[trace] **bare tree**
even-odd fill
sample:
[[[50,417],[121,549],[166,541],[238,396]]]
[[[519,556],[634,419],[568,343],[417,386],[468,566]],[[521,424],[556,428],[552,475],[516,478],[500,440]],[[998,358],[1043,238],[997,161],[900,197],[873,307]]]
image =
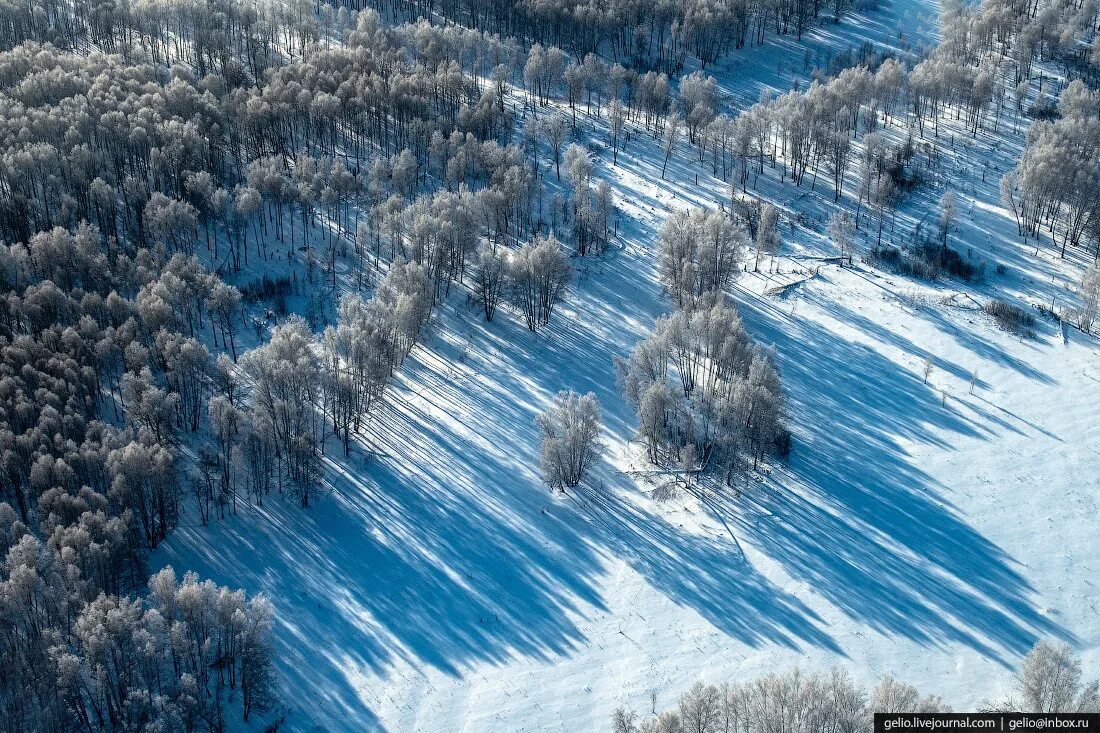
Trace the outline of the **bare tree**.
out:
[[[674,113],[667,119],[663,141],[663,154],[661,174],[661,180],[664,180],[668,163],[676,149],[681,133],[682,119],[678,113]]]
[[[945,251],[947,247],[949,233],[956,216],[957,201],[955,193],[949,190],[942,195],[939,202],[939,206],[938,221],[940,235]]]

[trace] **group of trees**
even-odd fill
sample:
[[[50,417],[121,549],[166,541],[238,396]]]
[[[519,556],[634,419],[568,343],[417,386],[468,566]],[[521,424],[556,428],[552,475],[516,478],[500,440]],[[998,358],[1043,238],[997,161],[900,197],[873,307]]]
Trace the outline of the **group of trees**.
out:
[[[132,515],[148,548],[163,540],[178,519],[182,489],[173,444],[184,434],[211,428],[194,483],[204,521],[212,507],[235,506],[240,488],[256,500],[289,483],[306,505],[326,435],[337,434],[347,451],[397,364],[411,348],[435,301],[466,276],[470,261],[490,319],[503,291],[534,330],[547,323],[571,276],[570,262],[553,238],[530,237],[543,227],[543,184],[521,148],[507,143],[511,122],[500,74],[519,58],[516,44],[475,30],[418,23],[385,28],[374,11],[320,15],[346,43],[318,45],[313,13],[254,17],[231,2],[189,10],[129,8],[91,23],[78,2],[44,18],[13,20],[10,49],[0,54],[0,95],[4,98],[0,233],[21,244],[2,249],[5,282],[16,295],[4,304],[15,379],[29,381],[7,392],[16,403],[49,387],[60,398],[40,419],[63,421],[66,443],[36,426],[40,409],[11,408],[12,450],[3,495],[33,524],[43,483],[28,480],[40,452],[55,459],[72,452],[104,409],[130,429],[134,441],[97,427],[104,467],[112,449],[119,454],[92,484]],[[369,301],[347,300],[332,331],[319,339],[299,320],[277,327],[270,342],[233,365],[244,314],[241,292],[218,277],[247,266],[251,252],[262,261],[276,258],[271,243],[281,243],[292,266],[304,249],[307,279],[313,283],[318,238],[327,248],[324,266],[337,285],[337,259],[353,244],[357,288],[370,284],[369,265],[388,272]],[[577,246],[581,255],[606,243],[611,208],[609,191],[591,184],[591,164],[581,148],[566,154]],[[86,34],[107,52],[75,53]],[[281,31],[258,41],[252,31],[271,22]],[[224,36],[209,38],[210,26],[228,21]],[[27,360],[42,364],[43,376],[27,368]],[[495,80],[483,89],[476,74]]]
[[[326,329],[321,339],[324,364],[320,375],[323,404],[322,412],[330,415],[336,437],[341,440],[346,456],[350,451],[351,434],[359,431],[382,396],[388,381],[419,339],[420,334],[430,318],[434,302],[429,279],[423,266],[398,260],[393,265],[373,297],[365,302],[356,295],[348,295],[341,301],[337,324]]]
[[[1097,93],[1086,84],[1097,78],[1100,62],[1097,9],[1090,4],[1054,2],[1022,3],[988,0],[977,6],[945,5],[943,41],[916,63],[872,54],[828,80],[815,79],[805,90],[795,90],[751,106],[732,116],[718,112],[711,81],[698,72],[682,80],[675,119],[665,125],[666,162],[676,146],[676,122],[687,125],[688,141],[696,147],[700,164],[708,160],[713,173],[745,192],[767,165],[799,187],[808,179],[812,190],[819,176],[828,177],[835,202],[840,200],[855,162],[856,227],[865,208],[876,215],[880,244],[884,222],[903,194],[924,176],[918,164],[934,167],[941,120],[950,117],[964,121],[974,135],[987,126],[996,129],[1005,106],[1014,102],[1017,115],[1035,111],[1058,118],[1033,125],[1019,168],[1002,181],[1002,198],[1015,214],[1022,233],[1038,236],[1043,227],[1062,251],[1090,236],[1100,248],[1100,217],[1095,215],[1097,195]],[[1059,60],[1071,82],[1064,90],[1057,109],[1044,107],[1042,79],[1035,108],[1024,108],[1032,91],[1032,68],[1036,59]]]
[[[815,22],[836,22],[851,6],[850,0],[835,0],[827,4],[803,0],[767,0],[761,3],[744,0],[716,3],[693,0],[664,0],[657,4],[630,0],[610,6],[566,0],[475,5],[449,2],[427,5],[416,0],[376,1],[367,3],[397,21],[435,14],[454,23],[558,46],[578,55],[604,50],[635,68],[659,68],[670,73],[680,70],[688,53],[695,55],[705,67],[735,49],[762,43],[768,32],[799,37]],[[336,5],[360,7],[360,3],[341,0]]]
[[[805,91],[791,91],[774,99],[766,98],[733,116],[717,113],[717,99],[701,77],[689,85],[687,98],[681,86],[681,99],[690,142],[696,146],[700,163],[709,159],[712,172],[724,180],[734,179],[736,187],[746,190],[754,172],[758,175],[764,172],[765,162],[773,168],[782,163],[782,177],[801,187],[808,171],[812,170],[811,187],[815,187],[819,173],[827,175],[834,188],[834,199],[839,200],[852,155],[861,136],[873,131],[893,118],[901,106],[906,85],[906,70],[900,62],[887,57],[874,68],[862,65],[843,70],[837,77],[824,82],[815,79]]]
[[[699,300],[724,291],[737,277],[748,241],[748,234],[743,224],[724,212],[697,209],[673,212],[663,225],[660,235],[660,270],[663,283],[679,308],[691,308]]]
[[[715,685],[698,682],[681,696],[675,708],[658,713],[656,708],[640,717],[634,710],[618,708],[612,716],[613,733],[735,733],[745,731],[778,731],[784,733],[807,733],[826,730],[854,733],[872,730],[872,713],[903,714],[952,712],[950,707],[938,696],[921,694],[917,688],[886,675],[868,695],[854,684],[846,672],[838,668],[827,674],[803,673],[797,669],[785,674],[771,674],[748,683]],[[1067,646],[1040,641],[1024,659],[1016,678],[1017,698],[988,704],[990,710],[1047,713],[1100,712],[1100,696],[1096,682],[1083,684],[1080,664]]]
[[[506,270],[509,290],[514,303],[523,314],[528,328],[532,331],[536,331],[549,323],[552,312],[572,278],[572,268],[566,255],[553,237],[537,238],[513,252],[507,263]],[[483,276],[478,282],[488,282]]]
[[[486,321],[492,321],[503,296],[523,315],[527,327],[534,332],[549,324],[552,312],[564,294],[572,278],[573,268],[561,246],[553,236],[545,237],[536,236],[532,241],[510,252],[503,248],[483,246],[474,276],[474,287]]]
[[[1100,161],[1096,153],[1100,140],[1100,97],[1092,88],[1100,68],[1100,38],[1097,34],[1098,8],[1088,4],[1054,1],[1022,4],[1011,0],[986,0],[976,7],[949,5],[944,12],[944,38],[933,54],[909,73],[909,98],[923,135],[926,117],[937,122],[950,104],[976,134],[992,109],[994,130],[1007,100],[1012,100],[1017,114],[1028,113],[1038,118],[1028,131],[1027,144],[1016,169],[1001,178],[1001,199],[1015,217],[1020,233],[1038,238],[1044,228],[1063,257],[1067,246],[1079,246],[1087,234],[1100,249],[1100,221],[1096,202],[1100,186]],[[1035,104],[1028,108],[1036,60],[1059,62],[1069,83],[1063,88],[1056,108],[1044,90],[1041,70]]]
[[[1078,315],[1078,324],[1086,333],[1091,332],[1092,328],[1100,314],[1100,262],[1095,261],[1083,274],[1079,289],[1081,305]]]
[[[636,346],[628,358],[616,361],[616,372],[625,398],[637,409],[639,423],[638,432],[652,463],[678,466],[689,473],[716,472],[728,484],[750,465],[755,469],[766,453],[784,453],[789,449],[789,434],[784,425],[784,398],[773,354],[752,342],[735,310],[717,293],[688,308],[682,308],[658,320],[652,334]]]
[[[49,649],[50,664],[56,666],[58,699],[64,707],[46,714],[62,713],[60,719],[36,721],[41,728],[47,722],[64,727],[67,723],[88,731],[142,730],[223,730],[226,726],[224,704],[231,694],[239,698],[243,721],[274,703],[274,651],[270,638],[274,609],[262,595],[247,601],[243,591],[232,591],[189,573],[180,581],[169,567],[150,578],[148,595],[143,599],[101,595],[87,603],[72,622],[71,643]],[[47,575],[40,591],[46,604],[53,579]]]
[[[1100,92],[1089,88],[1077,79],[1063,89],[1058,106],[1059,118],[1053,121],[1037,121],[1029,130],[1027,144],[1016,170],[1002,178],[1001,190],[1005,204],[1015,215],[1020,232],[1038,238],[1045,228],[1056,247],[1060,243],[1060,253],[1064,258],[1067,246],[1080,247],[1084,234],[1090,234],[1093,241],[1094,258],[1100,258]]]
[[[920,132],[953,109],[977,130],[992,108],[998,118],[1008,91],[1025,97],[1034,58],[1056,57],[1075,75],[1093,75],[1095,11],[1090,4],[986,2],[979,8],[947,7],[944,42],[908,72],[897,60],[876,56],[826,82],[754,106],[734,117],[719,114],[715,81],[698,72],[682,78],[675,99],[667,76],[605,61],[594,52],[597,36],[626,57],[643,36],[648,55],[687,40],[705,63],[719,46],[742,45],[746,28],[797,32],[801,22],[822,12],[820,3],[666,3],[657,7],[616,4],[615,9],[517,4],[479,9],[445,3],[432,11],[475,28],[419,22],[387,28],[376,12],[358,7],[312,13],[293,4],[253,11],[230,0],[181,12],[174,4],[90,13],[81,3],[32,19],[13,7],[11,49],[0,65],[10,142],[1,186],[11,194],[8,213],[0,218],[13,242],[58,224],[71,230],[82,218],[97,223],[104,236],[189,249],[197,231],[216,251],[220,229],[231,267],[239,268],[251,229],[258,256],[266,256],[266,239],[255,232],[274,223],[277,239],[300,219],[304,246],[315,228],[336,252],[331,232],[355,241],[358,253],[380,249],[386,230],[395,248],[429,205],[404,213],[419,187],[441,182],[453,193],[464,183],[481,195],[461,202],[462,219],[507,232],[515,241],[541,226],[541,185],[502,144],[514,124],[505,104],[507,83],[523,85],[541,102],[559,94],[575,105],[610,107],[616,158],[622,121],[641,117],[667,128],[666,150],[672,154],[680,126],[724,178],[738,172],[744,188],[754,158],[761,173],[766,157],[800,186],[808,171],[829,176],[838,199],[861,131],[871,131],[907,105]],[[573,220],[579,251],[607,227],[606,194],[578,186]],[[863,174],[859,190],[860,200],[889,201],[898,186]],[[421,3],[386,3],[377,8],[397,19],[424,13]],[[75,49],[86,35],[108,52],[79,56],[38,42]],[[352,211],[368,211],[362,238],[352,231]],[[1065,236],[1080,237],[1082,217],[1071,214]],[[559,168],[563,137],[553,124],[554,156]],[[442,272],[461,270],[465,257],[457,255]],[[168,84],[156,72],[156,62],[172,68]],[[317,44],[324,35],[345,37],[344,44]],[[1044,193],[1035,207],[1049,216]],[[833,3],[832,15],[842,13],[846,3]],[[438,202],[437,210],[453,210],[453,202]],[[506,14],[490,22],[479,13]],[[472,151],[492,140],[495,148]]]
[[[497,189],[464,203],[468,217],[503,236],[521,237],[534,221],[533,181],[518,150],[496,142],[510,133],[511,118],[493,85],[485,88],[444,50],[429,46],[441,61],[431,68],[405,44],[418,47],[448,31],[420,28],[417,33],[381,28],[375,13],[363,12],[348,32],[346,44],[311,48],[305,58],[280,65],[261,77],[228,74],[227,63],[199,76],[192,67],[174,66],[167,81],[153,63],[121,55],[64,53],[49,45],[25,44],[0,55],[0,94],[5,112],[0,121],[4,139],[0,231],[11,241],[26,241],[33,233],[59,226],[72,230],[83,220],[98,224],[103,239],[113,238],[127,250],[156,245],[190,254],[201,234],[212,259],[235,271],[248,261],[250,232],[256,256],[267,258],[267,227],[293,251],[298,229],[307,250],[318,237],[332,248],[353,237],[352,212],[366,209],[376,251],[386,228],[429,180],[456,192],[462,186]],[[476,33],[480,53],[506,58],[507,50]]]
[[[725,291],[738,276],[751,229],[755,228],[756,267],[762,255],[778,250],[777,213],[769,203],[757,209],[745,210],[746,215],[700,209],[672,213],[660,232],[662,282],[677,306],[671,315],[658,319],[652,334],[635,347],[629,358],[615,362],[622,394],[638,411],[639,433],[652,463],[674,464],[691,473],[714,470],[729,483],[751,463],[754,469],[768,452],[786,453],[790,437],[783,424],[783,394],[772,354],[752,342],[734,308],[726,302]]]
[[[615,210],[609,183],[604,179],[593,185],[593,166],[584,149],[574,143],[565,151],[566,177],[572,188],[572,232],[578,254],[582,256],[603,251],[610,241],[610,223]]]
[[[143,588],[143,556],[166,539],[184,514],[189,489],[202,522],[285,490],[306,507],[319,484],[326,439],[335,435],[346,453],[381,399],[387,381],[420,336],[437,300],[473,270],[490,318],[502,292],[534,330],[547,324],[571,277],[570,258],[546,229],[542,172],[510,138],[513,116],[502,98],[520,47],[475,30],[417,24],[385,28],[374,11],[333,13],[297,3],[252,6],[228,2],[105,7],[70,2],[40,14],[18,5],[0,8],[0,238],[0,277],[6,296],[0,304],[0,513],[0,533],[4,534],[0,636],[6,659],[24,660],[18,673],[0,676],[0,728],[112,729],[221,727],[222,705],[235,700],[246,715],[268,703],[267,667],[269,655],[270,612],[260,603],[188,578],[180,594],[205,596],[220,618],[179,620],[180,609],[129,596]],[[249,268],[296,271],[303,251],[306,280],[316,288],[318,267],[338,286],[340,269],[358,291],[374,286],[370,298],[348,295],[324,334],[295,316],[275,325],[266,343],[240,354],[247,297],[223,280]],[[566,176],[575,191],[559,222],[582,255],[605,246],[612,212],[609,190],[592,183],[591,164],[580,148],[566,152]],[[117,616],[129,619],[106,648],[101,625]],[[266,297],[268,288],[243,286],[249,298]],[[590,98],[604,94],[601,81],[585,85]],[[597,77],[608,66],[589,62]],[[265,322],[252,318],[258,339]]]
[[[368,302],[353,294],[342,298],[336,323],[316,337],[302,317],[292,316],[273,330],[270,340],[242,356],[239,369],[248,382],[242,396],[222,402],[213,425],[220,455],[229,456],[223,475],[234,498],[241,484],[260,501],[273,486],[290,488],[303,507],[308,507],[315,488],[321,481],[321,458],[328,435],[336,436],[348,456],[353,435],[364,426],[381,397],[388,381],[418,340],[431,315],[435,300],[425,266],[397,259]]]
[[[804,673],[796,669],[785,674],[770,674],[749,683],[713,685],[699,682],[681,696],[676,707],[667,711],[640,717],[635,711],[619,708],[613,715],[612,728],[613,733],[735,733],[739,731],[776,731],[796,733],[827,730],[853,732],[870,730],[871,712],[917,713],[944,712],[949,710],[938,697],[924,697],[910,685],[885,677],[874,690],[869,701],[844,670],[838,668],[827,674]]]
[[[146,247],[128,255],[103,237],[95,226],[82,225],[72,232],[59,228],[37,233],[26,244],[0,245],[4,298],[0,306],[0,551],[0,648],[10,667],[0,678],[0,726],[6,730],[194,729],[198,722],[217,729],[229,703],[240,704],[244,716],[267,705],[271,696],[270,610],[264,601],[186,579],[180,593],[199,596],[193,609],[129,597],[142,583],[144,555],[167,537],[183,512],[180,446],[204,424],[204,405],[233,385],[231,356],[212,357],[206,342],[231,350],[240,316],[240,293],[205,270],[195,257]]]
[[[835,0],[827,4],[801,0],[778,0],[711,3],[683,0],[665,0],[656,6],[634,0],[607,7],[568,0],[477,5],[449,2],[428,4],[418,0],[339,1],[319,6],[308,2],[266,3],[257,6],[228,0],[197,7],[181,3],[104,5],[84,0],[65,3],[49,2],[37,13],[27,5],[6,6],[0,50],[28,41],[51,42],[70,50],[86,40],[102,48],[125,55],[146,53],[159,63],[184,63],[205,72],[227,68],[258,77],[281,56],[299,55],[313,43],[346,25],[354,14],[370,6],[395,23],[429,17],[498,34],[554,44],[579,55],[603,49],[633,65],[676,71],[690,52],[708,65],[735,48],[762,43],[767,32],[800,36],[814,22],[838,20],[850,7],[850,0]]]
[[[1022,105],[1033,59],[1053,57],[1082,77],[1096,64],[1086,3],[987,0],[979,10],[952,7],[942,48],[911,71],[890,58],[725,117],[715,81],[701,71],[672,82],[690,52],[706,67],[733,48],[763,41],[765,32],[800,34],[817,18],[840,18],[849,2],[669,0],[602,5],[571,0],[483,4],[389,0],[322,5],[304,2],[109,3],[75,0],[0,7],[0,317],[0,537],[6,557],[0,577],[0,637],[5,659],[27,660],[19,673],[0,676],[0,726],[20,731],[41,720],[86,729],[220,727],[222,702],[240,701],[245,716],[267,702],[270,609],[191,578],[157,577],[147,599],[128,597],[144,587],[143,556],[170,536],[191,489],[202,521],[283,491],[307,507],[318,485],[328,437],[349,453],[440,300],[454,287],[472,287],[488,321],[509,302],[533,332],[548,324],[572,277],[570,256],[601,252],[612,239],[614,199],[583,146],[571,144],[579,110],[608,118],[614,163],[633,123],[661,139],[666,168],[683,137],[743,191],[767,163],[800,186],[809,171],[828,173],[840,198],[850,157],[863,145],[859,200],[878,207],[879,228],[913,148],[877,132],[903,108],[913,111],[919,127],[952,109],[977,131],[1010,89]],[[778,247],[775,211],[765,207],[744,221],[723,212],[675,214],[661,236],[663,281],[678,307],[618,368],[652,460],[732,475],[786,444],[782,392],[772,355],[752,343],[721,293],[733,281],[750,235],[762,254]],[[1037,127],[1008,193],[1024,229],[1045,226],[1073,246],[1095,229],[1096,93],[1072,84],[1061,97],[1060,119]],[[568,395],[540,420],[543,469],[551,486],[575,486],[598,454],[599,409],[593,398]],[[249,298],[263,298],[268,288],[241,282],[250,268],[298,284],[301,266],[313,297],[340,301],[333,318],[246,314]],[[513,87],[524,88],[530,101],[521,137]],[[840,221],[830,230],[843,252],[851,227]],[[243,329],[251,322],[259,346],[240,350]],[[568,102],[568,116],[547,108],[553,98]],[[552,152],[554,183],[539,154]],[[1052,175],[1067,160],[1073,177]]]
[[[90,565],[109,553],[109,527],[98,533],[66,533],[59,528],[46,544],[37,539],[14,515],[10,505],[0,503],[0,549],[6,557],[0,586],[0,646],[6,665],[0,695],[0,723],[9,731],[60,730],[112,731],[123,730],[219,730],[225,726],[224,701],[239,699],[244,719],[273,703],[273,651],[270,638],[273,609],[263,596],[247,600],[242,592],[222,588],[188,575],[179,583],[169,567],[150,580],[151,594],[144,600],[73,586],[71,555],[80,553]]]

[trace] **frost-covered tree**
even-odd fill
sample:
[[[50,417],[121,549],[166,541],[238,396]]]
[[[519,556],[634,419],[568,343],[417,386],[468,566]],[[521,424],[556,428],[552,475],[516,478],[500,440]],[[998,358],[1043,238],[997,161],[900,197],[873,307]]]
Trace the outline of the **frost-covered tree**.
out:
[[[223,347],[227,342],[231,351],[233,362],[237,361],[236,336],[237,326],[242,316],[240,291],[236,287],[217,281],[212,286],[206,301],[206,307],[214,324],[220,331]]]
[[[778,251],[780,243],[778,227],[778,213],[775,207],[769,203],[765,203],[761,206],[759,222],[757,226],[755,240],[755,256],[754,271],[759,271],[760,260],[762,256],[774,256]]]
[[[1064,115],[1052,122],[1039,121],[1029,130],[1027,144],[1012,179],[1020,196],[1012,204],[1023,232],[1038,239],[1043,228],[1047,229],[1054,244],[1059,247],[1063,258],[1068,246],[1078,246],[1100,214],[1100,134],[1100,106],[1095,101],[1098,94],[1090,91],[1078,81],[1067,86],[1059,106]],[[1100,239],[1095,244],[1100,252]]]
[[[705,75],[699,70],[683,77],[680,82],[679,99],[683,116],[686,121],[690,143],[694,144],[699,131],[704,128],[714,119],[718,100],[717,82],[713,77]]]
[[[107,461],[107,469],[110,477],[109,498],[131,511],[140,529],[145,545],[154,550],[177,524],[180,512],[180,498],[173,454],[168,448],[157,443],[149,444],[135,441],[110,452]]]
[[[749,458],[754,469],[767,453],[785,453],[789,448],[789,436],[784,425],[784,398],[772,354],[752,344],[736,312],[719,298],[659,319],[652,334],[636,346],[627,360],[616,360],[617,377],[625,398],[638,410],[640,436],[646,444],[651,461],[660,464],[681,462],[686,450],[696,457],[692,471],[714,470],[729,484],[746,467]]]
[[[851,215],[846,212],[837,212],[830,217],[827,227],[827,234],[829,238],[837,248],[843,264],[843,260],[847,260],[850,265],[853,258],[854,240],[854,221]]]
[[[192,254],[198,226],[198,215],[196,210],[190,203],[170,198],[159,192],[154,192],[143,212],[145,224],[154,241],[164,245],[171,251],[179,251],[185,254]]]
[[[1087,269],[1082,277],[1079,292],[1081,300],[1081,307],[1079,313],[1079,325],[1086,333],[1090,333],[1100,311],[1100,261],[1094,261]]]
[[[240,360],[241,370],[252,382],[251,406],[271,429],[280,463],[296,488],[301,505],[307,508],[316,482],[314,453],[319,449],[321,429],[316,408],[321,384],[321,373],[314,347],[314,339],[304,319],[292,316],[274,330],[268,343],[244,354]]]
[[[657,714],[638,725],[632,711],[620,709],[613,716],[613,730],[631,733],[714,733],[749,730],[787,730],[793,727],[808,730],[858,731],[867,727],[870,718],[865,696],[843,670],[835,669],[827,674],[806,674],[797,669],[785,674],[772,674],[742,685],[726,684],[720,686],[698,682],[680,697],[675,709]]]
[[[549,115],[543,119],[540,125],[540,129],[552,151],[557,179],[561,181],[561,163],[563,147],[567,137],[568,130],[565,120],[559,115]]]
[[[661,180],[664,180],[668,164],[674,153],[678,144],[681,134],[682,119],[678,113],[673,113],[668,118],[665,125],[662,147],[663,153],[661,175]]]
[[[621,103],[616,99],[611,105],[608,118],[609,122],[610,141],[612,146],[613,154],[613,165],[617,165],[617,157],[620,147],[620,142],[626,119],[624,109]]]
[[[873,689],[869,704],[872,713],[908,714],[925,713],[940,713],[951,712],[950,708],[937,696],[921,696],[916,687],[896,680],[890,676],[885,676]]]
[[[154,352],[164,372],[165,382],[173,394],[177,396],[178,426],[196,433],[200,424],[201,410],[209,391],[209,378],[212,365],[208,349],[197,339],[161,329],[157,335],[154,344]]]
[[[572,277],[572,268],[559,243],[552,236],[547,238],[537,237],[528,244],[515,251],[510,259],[507,272],[512,301],[523,314],[529,330],[536,331],[549,323],[553,310],[565,291]]]
[[[222,504],[231,503],[233,513],[236,513],[236,481],[237,471],[234,465],[234,459],[244,426],[245,416],[244,412],[220,394],[209,399],[208,410],[211,432],[217,449],[219,478],[219,495],[222,499]]]
[[[508,271],[508,260],[503,251],[499,251],[487,246],[482,248],[474,274],[475,291],[479,298],[486,321],[491,322],[498,306]]]
[[[178,393],[166,391],[157,385],[151,370],[147,367],[143,367],[137,372],[127,372],[122,376],[120,394],[127,407],[127,420],[158,443],[168,443],[174,440],[177,426],[181,399]]]
[[[747,233],[733,218],[722,212],[695,209],[689,212],[678,211],[669,216],[662,228],[659,239],[661,251],[661,276],[666,289],[675,299],[678,307],[691,307],[698,298],[723,291],[736,279],[747,242]]]
[[[582,481],[586,473],[598,460],[601,448],[600,433],[600,405],[594,394],[580,395],[571,391],[558,393],[552,405],[536,419],[536,423],[541,437],[540,462],[544,478],[550,487],[558,489],[575,487]]]
[[[1020,695],[1019,709],[1029,712],[1042,713],[1100,712],[1100,687],[1096,681],[1089,683],[1083,682],[1080,661],[1074,657],[1069,646],[1064,643],[1059,644],[1041,639],[1024,658],[1017,675],[1017,689]]]
[[[722,717],[722,692],[717,686],[696,682],[679,700],[678,711],[681,725],[684,733],[708,733],[717,729]]]

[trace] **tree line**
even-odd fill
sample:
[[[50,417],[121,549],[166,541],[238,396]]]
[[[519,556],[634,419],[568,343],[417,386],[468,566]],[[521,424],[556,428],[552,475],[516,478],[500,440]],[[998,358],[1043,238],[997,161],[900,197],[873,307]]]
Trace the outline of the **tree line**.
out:
[[[857,686],[841,667],[826,673],[806,673],[796,669],[784,674],[772,673],[750,682],[715,685],[698,682],[680,697],[675,708],[658,712],[654,690],[652,710],[642,714],[627,708],[618,708],[611,718],[612,733],[752,733],[756,731],[799,733],[825,730],[852,733],[872,730],[872,714],[952,713],[951,707],[939,696],[923,694],[915,687],[886,675],[868,694]],[[1068,645],[1041,640],[1024,658],[1016,674],[1013,697],[984,703],[983,710],[993,712],[1075,713],[1100,712],[1100,694],[1097,681],[1085,682],[1081,667]]]

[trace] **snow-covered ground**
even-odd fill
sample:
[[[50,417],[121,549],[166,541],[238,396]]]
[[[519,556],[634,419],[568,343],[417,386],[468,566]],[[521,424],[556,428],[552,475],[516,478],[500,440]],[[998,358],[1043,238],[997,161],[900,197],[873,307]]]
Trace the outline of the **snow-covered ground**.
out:
[[[843,665],[862,683],[890,673],[964,709],[1009,693],[1012,668],[1039,636],[1067,640],[1079,651],[1092,677],[1100,671],[1096,452],[1100,444],[1100,342],[1042,319],[1033,340],[1003,333],[977,306],[995,294],[1025,303],[1062,299],[1081,266],[1020,245],[1011,216],[998,204],[997,179],[1016,157],[1024,135],[1002,121],[999,134],[960,139],[943,177],[961,196],[953,245],[989,263],[988,278],[977,287],[946,280],[931,286],[857,265],[822,265],[816,276],[776,297],[761,294],[813,264],[796,258],[829,252],[819,233],[832,197],[827,183],[815,193],[761,178],[762,192],[785,211],[783,274],[745,274],[731,293],[752,336],[777,348],[796,443],[789,462],[752,481],[737,498],[687,495],[659,504],[648,496],[654,484],[633,440],[634,415],[615,387],[612,358],[626,355],[669,307],[656,279],[656,233],[670,209],[726,201],[727,190],[683,149],[661,182],[659,144],[638,133],[614,168],[606,152],[596,168],[612,182],[621,212],[616,246],[604,256],[578,262],[578,279],[548,328],[534,336],[508,311],[487,325],[460,296],[445,304],[427,341],[414,351],[370,428],[371,441],[345,460],[333,444],[329,491],[306,512],[276,499],[204,528],[191,515],[153,559],[270,596],[276,604],[283,679],[292,730],[489,731],[604,731],[616,706],[667,708],[694,680],[744,680],[768,671]],[[743,52],[711,69],[734,100],[754,102],[763,86],[786,90],[809,49],[846,48],[865,36],[881,45],[904,29],[908,46],[931,41],[933,4],[898,3],[814,33],[802,45],[787,39]],[[538,476],[535,417],[563,389],[595,393],[602,404],[607,452],[593,477],[567,498],[552,497]],[[931,211],[943,181],[903,206],[896,226],[900,232]]]

